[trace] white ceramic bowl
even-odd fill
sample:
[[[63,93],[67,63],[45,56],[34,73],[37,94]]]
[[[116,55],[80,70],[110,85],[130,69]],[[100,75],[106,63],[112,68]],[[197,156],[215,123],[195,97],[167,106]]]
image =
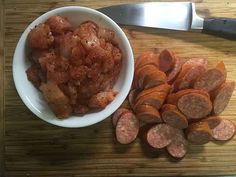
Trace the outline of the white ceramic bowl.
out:
[[[132,82],[134,71],[134,62],[132,50],[129,42],[126,36],[119,26],[115,22],[105,15],[95,10],[88,8],[76,6],[69,6],[55,9],[44,14],[39,17],[28,26],[22,35],[19,41],[15,50],[13,61],[13,75],[16,88],[22,100],[27,107],[37,116],[45,121],[58,126],[74,128],[77,127],[83,127],[91,125],[101,121],[110,116],[122,103],[125,99],[128,94]],[[27,76],[25,72],[30,65],[30,64],[27,58],[27,36],[31,29],[36,25],[43,22],[51,16],[60,15],[68,18],[72,25],[73,26],[79,25],[82,22],[88,20],[92,20],[100,26],[105,27],[111,29],[115,32],[115,39],[118,43],[123,55],[122,68],[116,84],[114,85],[114,89],[118,91],[119,93],[113,101],[104,109],[98,112],[86,114],[80,117],[78,116],[72,116],[66,119],[62,120],[55,117],[55,116],[43,98],[41,93],[27,80]]]

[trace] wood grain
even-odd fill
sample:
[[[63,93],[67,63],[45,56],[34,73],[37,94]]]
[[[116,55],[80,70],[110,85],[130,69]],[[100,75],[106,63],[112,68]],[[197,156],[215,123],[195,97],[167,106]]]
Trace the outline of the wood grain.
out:
[[[4,36],[4,7],[3,2],[4,1],[0,0],[0,99],[1,97],[0,102],[0,176],[4,176]]]
[[[72,129],[61,128],[46,123],[39,119],[28,110],[19,97],[15,89],[12,77],[12,59],[15,47],[21,34],[24,30],[35,18],[48,11],[57,7],[72,5],[77,5],[97,8],[114,4],[128,3],[124,0],[87,0],[83,1],[75,0],[26,0],[22,1],[18,0],[7,0],[0,4],[1,13],[0,54],[0,79],[1,103],[0,132],[0,163],[1,177],[68,177],[91,176],[188,176],[211,176],[236,175],[236,138],[223,144],[210,143],[204,146],[191,146],[187,155],[182,161],[177,162],[168,158],[167,154],[149,151],[138,140],[133,144],[125,146],[119,145],[114,139],[113,129],[109,118],[102,122],[88,128]],[[196,33],[140,28],[123,26],[123,29],[127,35],[131,43],[135,56],[146,50],[160,50],[167,48],[174,50],[180,58],[187,59],[193,57],[206,57],[209,61],[209,65],[213,66],[217,61],[224,60],[228,71],[228,80],[236,80],[236,42],[202,34]],[[230,0],[224,1],[220,0],[195,0],[198,11],[202,16],[208,17],[212,16],[223,17],[236,17],[236,0]],[[235,91],[227,109],[223,112],[222,116],[231,120],[236,123],[236,94]],[[142,2],[136,0],[134,2]]]

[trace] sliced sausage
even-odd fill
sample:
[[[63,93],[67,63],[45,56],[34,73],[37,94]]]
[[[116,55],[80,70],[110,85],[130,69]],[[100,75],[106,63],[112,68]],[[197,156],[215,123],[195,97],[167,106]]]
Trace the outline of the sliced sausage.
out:
[[[145,123],[147,124],[142,124],[139,130],[139,132],[138,136],[141,140],[142,141],[145,143],[149,143],[147,141],[147,134],[148,130],[152,128],[154,126],[158,124],[156,123]]]
[[[199,144],[205,144],[209,142],[212,138],[211,131],[209,127],[207,122],[196,122],[198,123],[194,123],[190,125],[186,131],[188,141],[192,142],[190,143]]]
[[[135,115],[132,113],[129,112],[122,114],[120,118],[118,119],[116,127],[116,138],[119,143],[124,144],[128,144],[134,141],[136,138],[138,134],[139,130],[139,122]]]
[[[154,107],[158,110],[159,110],[164,102],[167,95],[167,93],[161,92],[153,92],[149,94],[144,96],[138,100],[137,101],[134,107],[135,112],[136,112],[136,108],[140,105],[141,105],[145,104],[150,105]]]
[[[142,88],[140,85],[140,88],[148,89],[153,87],[158,86],[167,82],[167,77],[165,73],[157,69],[156,70],[152,70],[144,72],[143,75],[144,73],[144,78]]]
[[[134,89],[130,91],[128,97],[129,104],[132,109],[134,109],[135,101],[138,94],[139,93],[137,89]]]
[[[184,63],[191,66],[201,65],[205,67],[206,69],[208,64],[206,59],[202,58],[192,58],[190,59]]]
[[[222,119],[222,120],[219,125],[212,129],[212,135],[215,140],[224,141],[230,140],[235,134],[235,127],[234,123],[229,120],[225,119]]]
[[[142,91],[137,95],[136,100],[138,100],[144,96],[154,92],[160,92],[169,93],[169,91],[171,87],[169,84],[164,84],[148,89],[146,89]]]
[[[172,142],[173,132],[173,128],[170,126],[166,124],[159,124],[155,125],[147,131],[146,136],[146,140],[149,145],[154,148],[159,148],[157,149],[163,148],[167,146]]]
[[[188,141],[186,139],[182,130],[176,129],[175,134],[173,138],[171,143],[167,146],[167,149],[166,147],[168,153],[173,157],[179,159],[183,158],[186,155],[188,147]]]
[[[150,72],[154,70],[154,71],[158,69],[155,65],[151,65],[150,64],[143,66],[136,70],[134,80],[135,80],[135,84],[136,88],[142,88],[143,86],[144,77],[146,76],[146,73]]]
[[[164,122],[173,127],[180,129],[184,129],[188,127],[188,121],[185,115],[182,114],[175,105],[167,104],[166,104],[162,106],[161,113],[162,118]]]
[[[144,52],[136,59],[135,63],[135,67],[136,71],[137,69],[149,64],[154,65],[158,68],[159,66],[159,62],[158,58],[159,59],[157,54],[153,53],[155,52],[147,51],[149,52]]]
[[[222,120],[220,117],[216,116],[211,116],[206,118],[205,118],[201,121],[203,121],[207,122],[210,128],[210,129],[214,129],[215,127],[219,125]]]
[[[172,92],[176,92],[179,91],[179,86],[187,72],[191,69],[191,66],[185,67],[183,67],[184,65],[184,63],[180,72],[178,76],[174,82],[173,81],[172,88]]]
[[[176,60],[175,54],[171,51],[166,49],[162,51],[161,52],[159,56],[159,69],[164,72],[166,72],[174,68],[174,67]]]
[[[178,86],[178,90],[187,89],[187,88],[191,88],[196,80],[199,76],[206,72],[206,68],[203,67],[205,66],[198,65],[200,66],[195,66],[191,68],[192,69],[188,71],[182,79]]]
[[[183,77],[186,73],[193,65],[193,63],[191,62],[189,62],[189,60],[185,62],[182,64],[181,70],[177,78],[176,77],[176,81],[180,79],[180,78],[184,78]]]
[[[176,105],[180,97],[181,97],[187,94],[192,93],[197,93],[205,96],[210,99],[210,97],[208,93],[209,92],[207,92],[203,90],[191,89],[184,89],[186,90],[181,90],[175,93],[169,94],[167,98],[167,102],[168,104],[172,104]]]
[[[207,62],[205,59],[199,58],[194,58],[187,61],[183,64],[182,69],[179,75],[174,83],[174,91],[176,91],[184,89],[191,88],[198,77],[202,75],[202,74],[206,72],[207,68]]]
[[[224,65],[223,61],[222,61],[218,63],[215,68],[211,69],[210,69],[197,79],[195,83],[194,84],[194,88],[197,89],[203,89],[209,92],[215,89],[223,83],[225,82],[227,74],[227,72]]]
[[[179,98],[177,105],[179,110],[185,115],[190,118],[194,118],[197,119],[205,117],[210,114],[210,113],[212,109],[212,104],[210,100],[210,99],[203,95],[196,93],[189,93]]]
[[[224,111],[224,110],[228,104],[235,88],[235,82],[226,82],[228,83],[223,83],[220,87],[211,93],[212,100],[213,104],[213,110],[214,114],[218,115],[219,114]]]
[[[158,123],[162,122],[162,120],[160,114],[157,110],[157,109],[152,106],[148,105],[141,105],[137,107],[136,111],[136,115],[139,120],[146,123]]]
[[[113,126],[116,126],[117,122],[118,121],[122,114],[129,112],[131,112],[129,109],[125,108],[118,108],[120,109],[116,110],[117,111],[113,114],[112,121]]]
[[[174,83],[173,82],[176,78],[181,70],[183,63],[178,57],[176,57],[176,61],[173,69],[168,72],[167,75],[167,82],[170,84]]]

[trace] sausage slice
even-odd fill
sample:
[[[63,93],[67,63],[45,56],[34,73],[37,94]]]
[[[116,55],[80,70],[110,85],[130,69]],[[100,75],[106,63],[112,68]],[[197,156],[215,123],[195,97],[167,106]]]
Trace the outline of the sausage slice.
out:
[[[185,95],[191,93],[197,93],[202,95],[205,96],[210,99],[210,97],[208,93],[209,92],[203,91],[205,90],[190,89],[184,89],[186,90],[181,90],[175,93],[169,94],[167,98],[167,102],[168,104],[172,104],[176,105],[179,99],[180,98]]]
[[[173,82],[176,78],[181,70],[183,63],[178,57],[176,57],[176,61],[173,69],[171,70],[167,73],[167,81],[169,84],[173,83]]]
[[[210,129],[214,129],[215,127],[219,125],[222,120],[220,117],[216,116],[211,116],[209,117],[208,117],[202,120],[203,121],[207,122],[209,126]]]
[[[148,105],[140,105],[136,110],[136,115],[139,120],[146,123],[158,123],[162,122],[162,120],[160,114],[157,110],[157,109],[152,106]]]
[[[134,77],[136,88],[143,88],[143,84],[144,78],[148,72],[151,72],[159,69],[154,65],[149,64],[144,66],[143,66],[137,69],[135,73],[135,79]]]
[[[137,69],[149,64],[154,65],[158,68],[159,66],[158,55],[153,52],[149,51],[145,52],[144,52],[136,59],[135,63],[135,67],[136,71]]]
[[[224,65],[223,61],[222,61],[218,63],[215,68],[210,69],[197,79],[195,83],[194,84],[194,88],[197,89],[203,89],[209,92],[215,89],[223,83],[225,82],[227,74],[227,72]]]
[[[143,85],[139,85],[141,89],[142,88],[147,89],[157,86],[158,86],[167,82],[167,77],[165,73],[157,69],[153,69],[155,70],[150,70],[143,73],[144,76]]]
[[[210,113],[212,109],[212,104],[210,100],[210,99],[203,95],[196,93],[189,93],[179,98],[177,105],[179,110],[185,115],[190,118],[197,119],[205,117],[210,114]]]
[[[167,123],[169,125],[176,128],[180,129],[184,129],[188,127],[188,122],[186,116],[181,113],[177,108],[175,105],[167,104],[166,104],[162,106],[161,116],[162,116],[163,121]]]
[[[178,90],[180,90],[190,88],[194,85],[193,84],[199,76],[206,72],[206,68],[202,65],[196,65],[198,66],[193,66],[185,75],[180,82],[178,86]]]
[[[194,123],[190,125],[186,131],[187,133],[187,138],[191,143],[198,144],[203,144],[208,143],[211,139],[212,138],[211,131],[209,127],[207,122],[196,122],[198,123]]]
[[[225,109],[229,102],[235,88],[235,82],[226,82],[228,83],[224,83],[217,89],[211,94],[213,103],[213,110],[214,114],[219,115]]]
[[[171,143],[166,147],[167,151],[172,157],[180,159],[184,157],[186,155],[188,147],[188,141],[186,139],[182,130],[176,129],[175,132],[176,132],[173,138]]]
[[[235,134],[235,127],[234,123],[229,120],[225,119],[223,119],[218,126],[217,126],[213,129],[212,130],[212,135],[215,140],[224,141],[230,140]]]
[[[160,92],[169,93],[169,91],[171,87],[169,84],[164,84],[148,89],[146,89],[142,91],[137,95],[136,100],[138,100],[143,97],[151,93],[156,92]]]
[[[165,100],[167,93],[161,92],[153,92],[149,94],[144,96],[137,100],[135,105],[134,108],[134,109],[136,113],[136,108],[140,105],[141,105],[145,104],[150,105],[154,107],[158,110],[160,109],[162,105]]]
[[[148,131],[146,135],[146,140],[149,145],[154,148],[159,148],[157,149],[163,148],[167,146],[172,142],[173,132],[173,128],[166,124],[159,124],[155,125],[151,128]]]
[[[117,111],[113,114],[112,121],[113,126],[116,126],[117,122],[122,115],[123,114],[128,112],[132,112],[128,109],[124,108],[118,108],[120,109],[116,110]]]
[[[136,89],[134,89],[130,91],[128,96],[128,100],[131,108],[134,109],[135,101],[138,94],[138,90]]]
[[[207,62],[205,59],[201,58],[194,58],[187,61],[183,64],[182,69],[178,77],[174,83],[174,91],[190,88],[191,88],[198,77],[202,75],[202,74],[206,72],[207,68]]]
[[[175,54],[171,51],[166,49],[162,51],[161,52],[159,56],[159,69],[164,72],[166,72],[174,68],[174,67],[176,60]]]
[[[138,134],[139,130],[139,122],[135,115],[132,113],[129,112],[122,114],[120,118],[118,119],[116,127],[116,138],[119,143],[124,144],[128,144],[134,141],[136,138]]]

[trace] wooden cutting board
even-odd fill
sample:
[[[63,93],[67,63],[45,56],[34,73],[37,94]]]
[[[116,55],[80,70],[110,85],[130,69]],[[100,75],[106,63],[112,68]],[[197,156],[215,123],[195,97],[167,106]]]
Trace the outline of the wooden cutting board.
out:
[[[188,153],[182,161],[177,162],[168,158],[167,154],[163,153],[157,153],[148,151],[141,145],[139,140],[132,144],[124,146],[117,143],[114,138],[112,125],[109,118],[102,122],[90,127],[77,129],[69,129],[57,127],[44,122],[31,113],[22,102],[15,89],[12,77],[12,58],[14,49],[21,34],[30,23],[41,14],[57,7],[72,5],[86,6],[93,8],[97,8],[114,4],[127,3],[127,0],[86,0],[84,1],[74,0],[2,0],[0,8],[1,12],[0,21],[0,83],[0,109],[0,177],[68,177],[91,176],[185,176],[236,175],[236,138],[223,144],[212,143],[202,146],[195,146],[191,145]],[[204,57],[208,59],[210,67],[218,61],[222,59],[225,63],[228,71],[228,80],[236,80],[236,42],[197,33],[148,29],[129,27],[122,27],[131,42],[135,56],[146,50],[161,50],[167,48],[175,51],[177,55],[185,59],[193,57]],[[195,0],[197,8],[199,13],[206,17],[214,16],[221,17],[236,17],[236,0]],[[229,105],[221,116],[230,119],[236,123],[236,93],[235,91]]]

